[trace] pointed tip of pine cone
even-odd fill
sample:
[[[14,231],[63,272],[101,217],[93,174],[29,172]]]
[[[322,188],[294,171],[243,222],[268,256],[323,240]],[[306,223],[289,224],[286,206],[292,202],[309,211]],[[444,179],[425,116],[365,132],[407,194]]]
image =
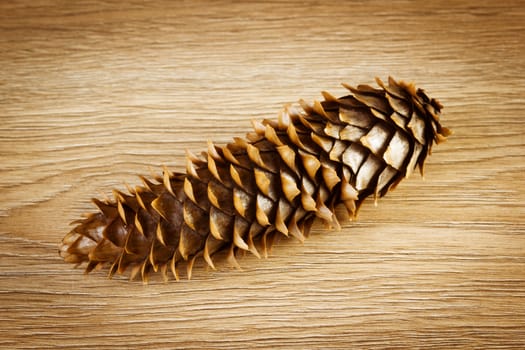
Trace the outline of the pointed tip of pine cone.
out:
[[[63,258],[65,262],[77,264],[90,260],[88,256],[91,249],[93,249],[96,244],[92,241],[88,239],[73,231],[71,231],[65,236],[59,245],[58,252],[59,256]]]
[[[452,130],[441,125],[440,118],[441,111],[444,107],[440,101],[434,98],[429,98],[423,89],[417,88],[413,82],[408,82],[401,80],[396,81],[392,76],[389,76],[389,86],[397,86],[410,93],[411,97],[418,101],[422,101],[427,104],[427,113],[435,126],[434,133],[434,141],[438,144],[446,141],[448,137],[453,134]],[[379,85],[383,87],[384,86],[378,83]]]

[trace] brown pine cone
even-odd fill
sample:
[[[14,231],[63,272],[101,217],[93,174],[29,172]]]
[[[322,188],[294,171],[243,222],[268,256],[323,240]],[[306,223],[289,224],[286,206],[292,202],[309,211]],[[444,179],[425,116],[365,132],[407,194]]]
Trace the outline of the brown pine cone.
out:
[[[334,227],[339,227],[334,207],[342,203],[353,216],[364,199],[371,195],[376,199],[384,195],[417,167],[421,170],[434,142],[440,143],[451,133],[439,123],[441,104],[410,84],[389,78],[388,85],[376,78],[380,90],[363,84],[356,88],[344,85],[352,94],[339,98],[323,92],[324,101],[309,105],[300,100],[303,111],[298,112],[286,107],[276,120],[266,120],[254,123],[254,131],[220,148],[210,143],[202,159],[188,154],[186,173],[169,173],[165,168],[163,176],[152,181],[142,178],[144,185],[127,194],[114,191],[115,201],[94,200],[100,211],[75,222],[77,226],[64,237],[59,252],[66,262],[79,264],[87,261],[86,273],[109,263],[109,274],[122,273],[131,266],[131,278],[140,273],[145,282],[150,270],[161,271],[166,280],[169,267],[175,278],[179,279],[177,266],[186,261],[189,279],[195,258],[202,256],[213,269],[212,255],[221,250],[226,250],[231,263],[236,264],[235,255],[238,250],[249,251],[259,257],[256,242],[260,242],[265,253],[275,235],[293,236],[303,241],[316,217]]]

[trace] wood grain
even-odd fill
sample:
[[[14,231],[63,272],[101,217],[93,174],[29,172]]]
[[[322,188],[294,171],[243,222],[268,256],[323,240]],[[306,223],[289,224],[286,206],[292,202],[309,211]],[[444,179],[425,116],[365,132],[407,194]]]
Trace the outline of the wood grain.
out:
[[[266,349],[421,348],[525,348],[525,9],[520,1],[331,2],[321,1],[247,3],[220,1],[129,1],[40,1],[0,1],[0,192],[0,347],[7,349],[104,348]],[[157,277],[147,286],[118,277],[108,281],[102,271],[84,277],[81,271],[62,262],[57,253],[58,243],[69,229],[68,222],[95,208],[88,200],[140,182],[137,177],[164,164],[175,170],[183,169],[185,148],[199,153],[208,138],[222,144],[249,131],[251,118],[274,117],[285,102],[320,98],[319,90],[328,90],[337,96],[345,93],[339,83],[372,83],[375,76],[386,79],[388,75],[412,81],[445,104],[443,123],[455,132],[448,142],[437,147],[427,164],[425,181],[414,175],[375,206],[365,202],[357,222],[347,222],[339,233],[317,227],[304,245],[292,240],[280,241],[267,261],[248,256],[241,259],[242,273],[223,266],[218,272],[208,272],[200,262],[191,281],[162,283]]]

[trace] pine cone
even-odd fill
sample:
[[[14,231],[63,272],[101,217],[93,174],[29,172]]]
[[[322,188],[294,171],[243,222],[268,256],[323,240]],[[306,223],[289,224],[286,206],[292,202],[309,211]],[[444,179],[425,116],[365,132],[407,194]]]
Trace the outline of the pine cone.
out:
[[[139,273],[145,282],[150,270],[161,271],[166,280],[169,267],[177,281],[179,277],[177,266],[186,263],[189,279],[195,258],[202,256],[214,270],[213,254],[223,250],[227,251],[230,262],[236,265],[235,257],[238,250],[249,251],[259,257],[257,246],[265,252],[276,235],[293,236],[303,241],[316,217],[333,227],[340,227],[333,208],[342,203],[352,217],[366,197],[372,196],[376,199],[384,195],[417,167],[421,170],[434,142],[440,143],[451,133],[439,124],[440,103],[412,85],[389,78],[388,86],[376,78],[380,90],[363,84],[356,88],[342,84],[353,94],[337,98],[323,91],[324,101],[311,104],[300,101],[303,110],[299,112],[286,107],[276,120],[254,121],[254,131],[221,148],[208,142],[208,151],[200,158],[188,153],[186,173],[170,173],[167,169],[153,181],[142,178],[144,185],[126,194],[115,190],[114,201],[93,200],[100,211],[75,222],[77,226],[64,237],[59,252],[66,262],[79,264],[87,261],[86,273],[109,264],[109,276],[132,268],[131,279]]]

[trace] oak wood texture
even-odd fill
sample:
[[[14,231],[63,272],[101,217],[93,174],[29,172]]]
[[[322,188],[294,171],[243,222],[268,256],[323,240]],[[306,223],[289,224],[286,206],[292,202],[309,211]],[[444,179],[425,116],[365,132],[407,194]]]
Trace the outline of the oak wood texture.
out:
[[[0,7],[0,347],[5,349],[106,348],[264,349],[423,348],[525,348],[525,8],[520,1],[265,2],[189,1],[114,2],[93,0],[88,2],[50,1],[2,1]],[[240,259],[243,272],[219,263],[219,271],[209,271],[199,262],[190,281],[164,283],[155,276],[147,286],[120,275],[109,281],[102,270],[86,276],[58,258],[58,244],[74,219],[95,209],[89,198],[111,195],[111,189],[140,184],[137,175],[158,171],[163,164],[174,170],[183,170],[185,149],[200,152],[209,138],[221,145],[250,131],[250,118],[274,117],[286,102],[319,99],[321,89],[340,95],[346,93],[339,83],[372,83],[375,75],[385,80],[388,76],[413,81],[444,104],[442,123],[454,131],[448,142],[435,148],[426,165],[425,181],[415,174],[374,206],[371,200],[363,205],[356,222],[345,222],[340,232],[317,227],[303,245],[293,239],[280,241],[266,260],[247,255]]]

